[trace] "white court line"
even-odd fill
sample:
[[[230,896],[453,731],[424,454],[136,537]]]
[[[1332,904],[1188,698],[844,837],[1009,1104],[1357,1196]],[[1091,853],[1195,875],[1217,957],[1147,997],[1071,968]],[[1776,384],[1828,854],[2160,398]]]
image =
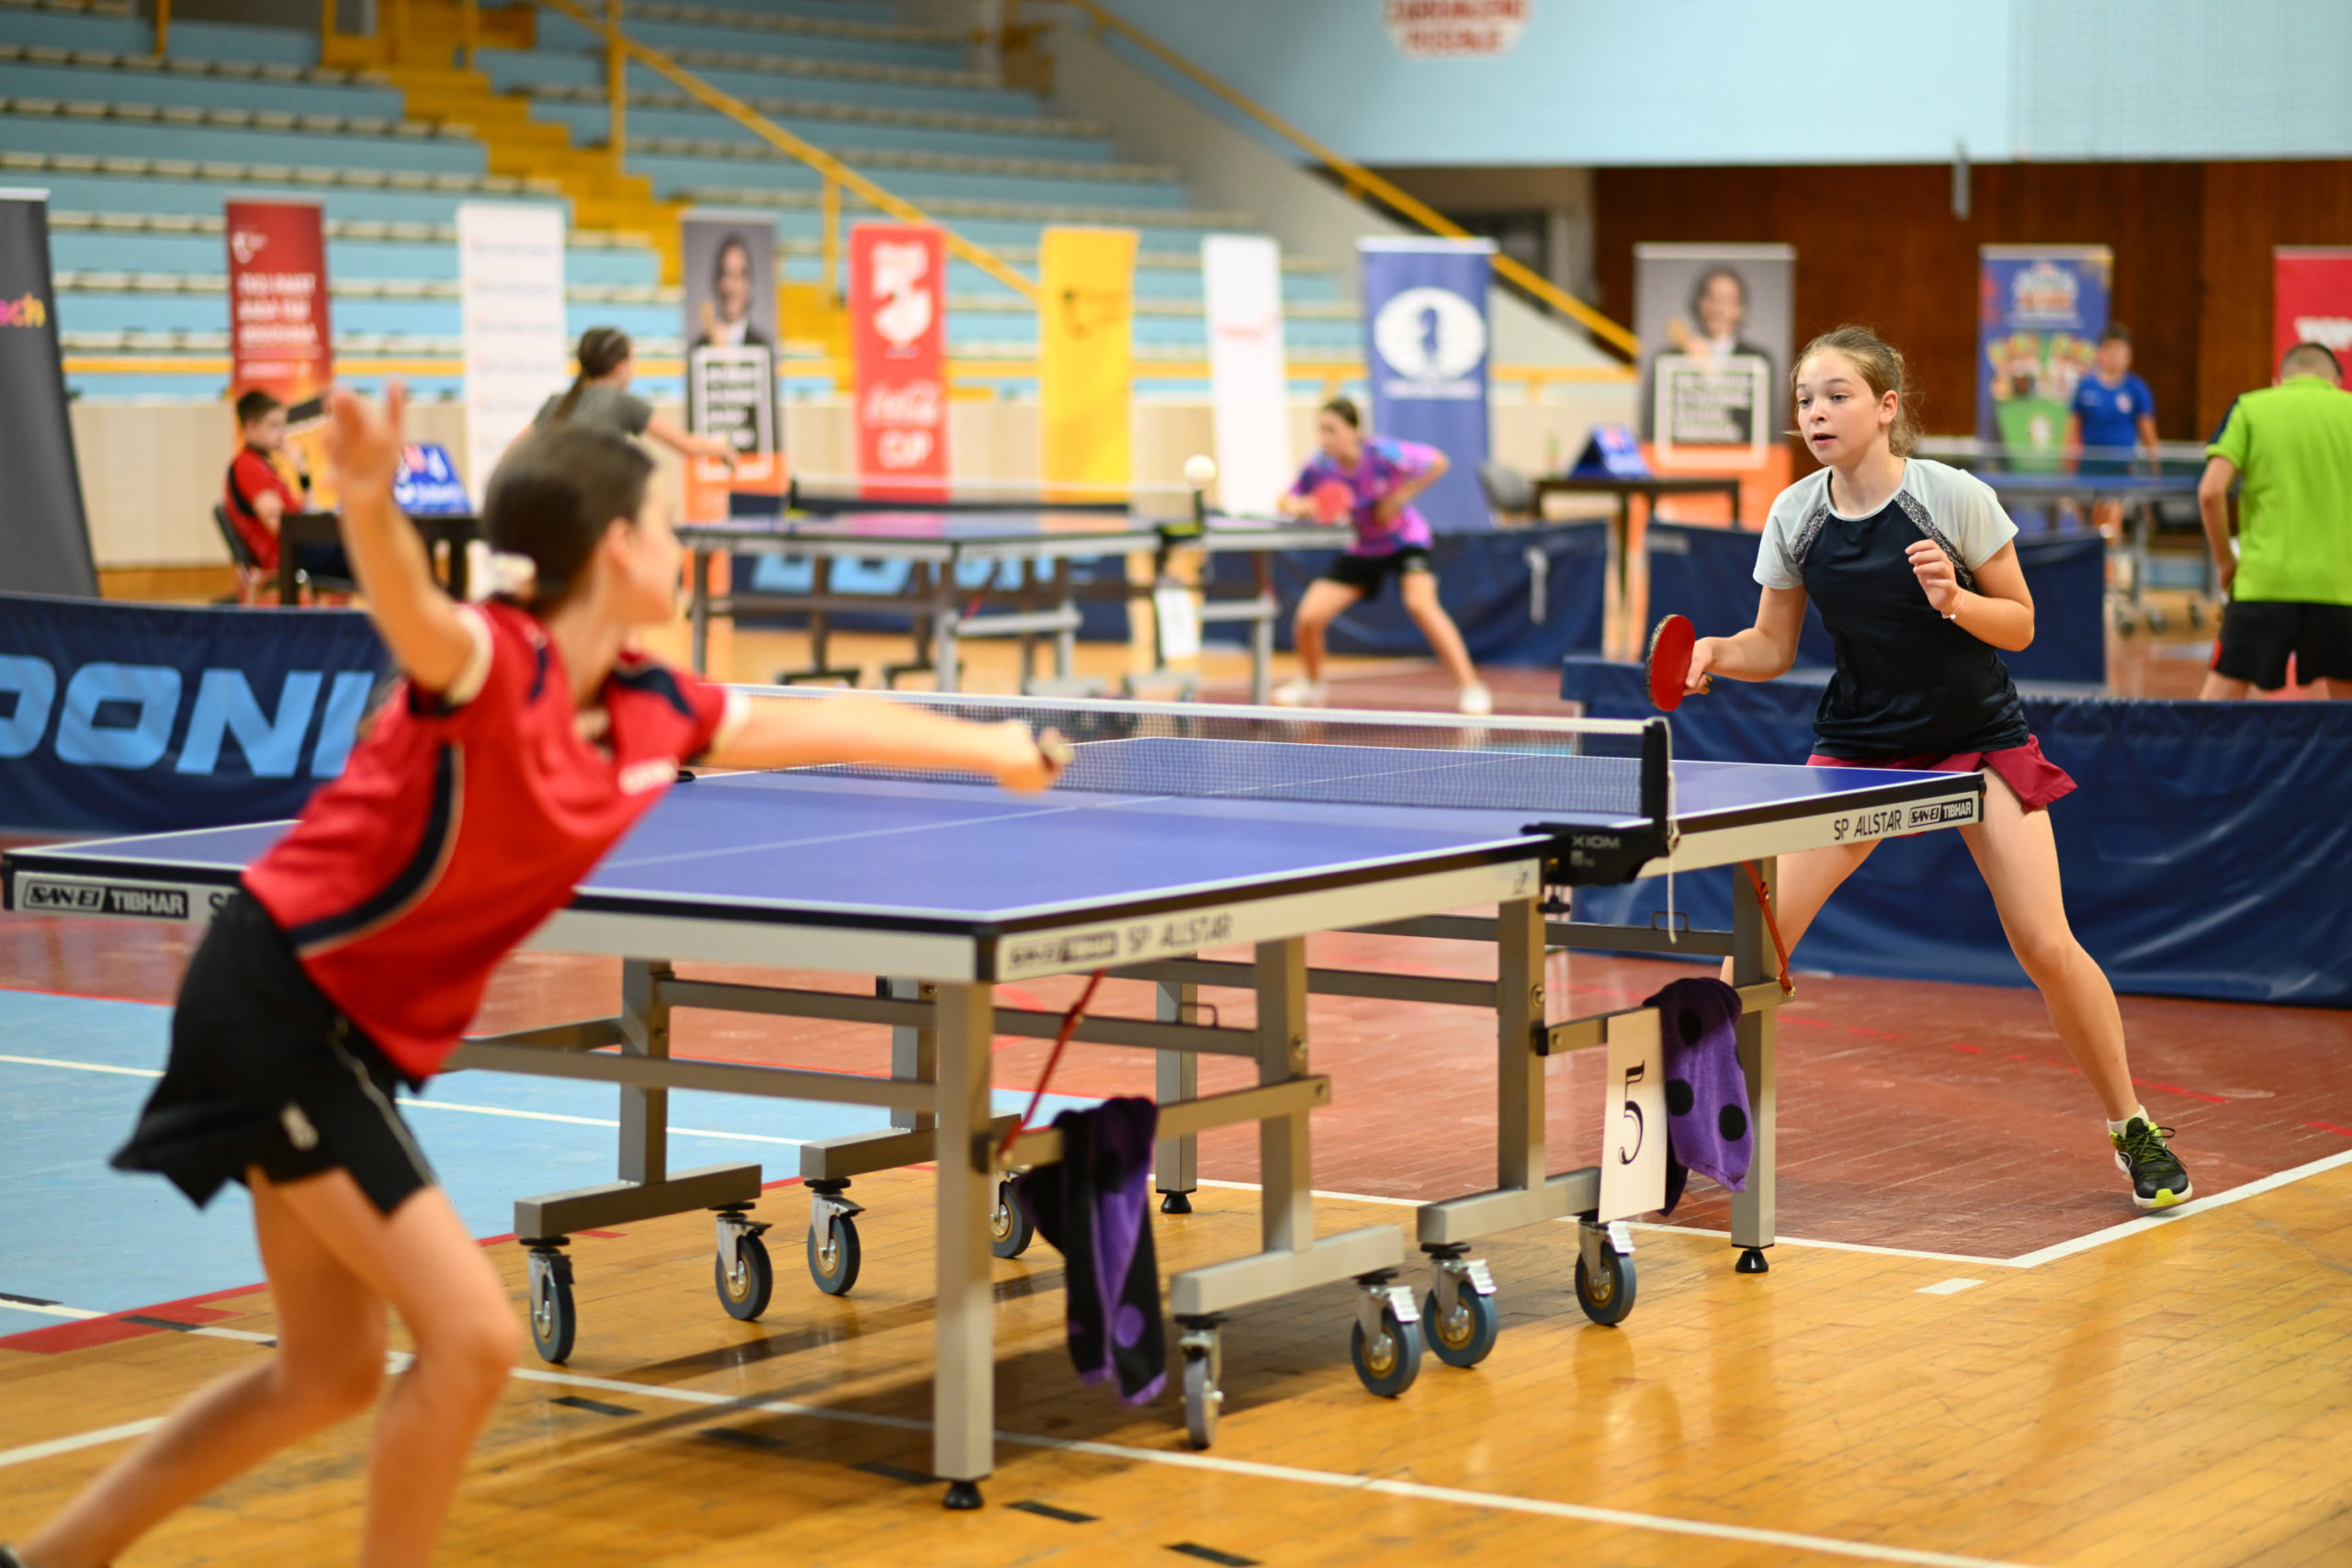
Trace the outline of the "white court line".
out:
[[[621,1124],[616,1120],[447,1101],[401,1095],[399,1102],[405,1108],[468,1113],[506,1118],[616,1129]],[[54,1059],[0,1055],[0,1063],[49,1067],[154,1079],[164,1077],[161,1071]],[[808,1141],[794,1138],[673,1126],[668,1129],[672,1135],[798,1147]]]
[[[2048,1247],[2010,1260],[2014,1267],[2031,1268],[2083,1252],[2126,1235],[2149,1231],[2288,1186],[2312,1176],[2352,1165],[2352,1149],[2259,1179],[2249,1183]]]
[[[2011,1562],[1738,1525],[1227,1458],[1206,1453],[1138,1448],[998,1430],[993,1438],[1008,1445],[1306,1485],[1671,1535],[1767,1545],[1859,1560],[1912,1565],[1916,1568],[2025,1568]],[[514,1379],[741,1413],[775,1415],[912,1432],[931,1431],[932,1423],[921,1419],[831,1408],[537,1369],[516,1369]],[[159,1417],[0,1452],[1,1468],[141,1435],[162,1424]],[[407,1359],[394,1355],[395,1371]]]

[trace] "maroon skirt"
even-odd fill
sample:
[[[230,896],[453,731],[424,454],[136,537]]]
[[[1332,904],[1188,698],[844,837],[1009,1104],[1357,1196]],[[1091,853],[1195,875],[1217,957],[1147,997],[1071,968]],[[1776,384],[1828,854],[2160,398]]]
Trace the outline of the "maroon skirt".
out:
[[[2075,781],[2044,756],[2037,739],[2030,737],[2025,745],[1996,750],[1874,759],[1860,761],[1812,754],[1807,761],[1813,766],[1883,768],[1905,771],[1966,772],[1991,770],[2010,786],[2028,813],[2044,808],[2076,789]]]

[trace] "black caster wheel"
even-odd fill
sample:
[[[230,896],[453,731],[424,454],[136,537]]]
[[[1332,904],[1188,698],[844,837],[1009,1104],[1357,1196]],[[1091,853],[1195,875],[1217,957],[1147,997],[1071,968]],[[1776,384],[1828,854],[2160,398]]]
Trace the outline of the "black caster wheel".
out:
[[[1014,1198],[1012,1181],[999,1182],[990,1218],[990,1251],[995,1258],[1005,1259],[1018,1258],[1030,1247],[1035,1235],[1035,1226],[1030,1217]]]
[[[1575,1269],[1575,1288],[1579,1305],[1591,1321],[1604,1326],[1615,1326],[1632,1313],[1636,1294],[1636,1275],[1632,1260],[1603,1247],[1600,1255],[1603,1263],[1596,1275],[1580,1256]]]
[[[1464,1287],[1457,1292],[1457,1307],[1450,1318],[1441,1313],[1438,1293],[1432,1290],[1424,1300],[1421,1325],[1428,1349],[1449,1366],[1466,1368],[1478,1364],[1492,1351],[1499,1334],[1498,1313],[1493,1299]]]
[[[1167,1214],[1189,1214],[1194,1211],[1189,1194],[1178,1190],[1162,1193],[1160,1212]]]
[[[770,1303],[774,1285],[772,1263],[767,1250],[758,1235],[745,1235],[736,1241],[736,1267],[730,1274],[723,1256],[714,1256],[714,1283],[722,1306],[730,1317],[748,1323],[760,1317]]]
[[[1361,1382],[1373,1393],[1391,1399],[1401,1395],[1417,1379],[1421,1359],[1421,1335],[1405,1329],[1391,1308],[1382,1307],[1378,1333],[1368,1341],[1361,1321],[1351,1329],[1351,1352],[1352,1363]]]
[[[529,1323],[533,1346],[541,1359],[553,1365],[568,1362],[576,1337],[577,1313],[572,1291],[571,1260],[568,1255],[552,1249],[533,1252],[530,1277]]]
[[[944,1508],[956,1511],[978,1510],[984,1506],[984,1500],[978,1483],[971,1481],[956,1481],[949,1484],[944,1502]]]
[[[820,1247],[816,1228],[812,1225],[808,1234],[806,1247],[808,1271],[819,1290],[835,1296],[846,1294],[855,1283],[861,1268],[862,1255],[857,1230],[852,1218],[838,1217],[832,1223],[833,1244]]]
[[[1182,1390],[1188,1441],[1194,1450],[1206,1450],[1214,1443],[1224,1395],[1216,1386],[1214,1361],[1205,1351],[1186,1350],[1182,1359]]]
[[[1762,1274],[1770,1271],[1770,1263],[1763,1249],[1751,1247],[1743,1250],[1735,1266],[1736,1272],[1741,1274]]]

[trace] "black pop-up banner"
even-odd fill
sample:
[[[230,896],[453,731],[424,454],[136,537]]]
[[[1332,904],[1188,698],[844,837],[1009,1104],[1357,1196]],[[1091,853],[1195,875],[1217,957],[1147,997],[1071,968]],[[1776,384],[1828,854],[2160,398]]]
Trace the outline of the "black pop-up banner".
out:
[[[97,586],[67,408],[51,269],[44,191],[0,188],[0,475],[6,475],[6,495],[0,497],[0,591],[96,597]]]

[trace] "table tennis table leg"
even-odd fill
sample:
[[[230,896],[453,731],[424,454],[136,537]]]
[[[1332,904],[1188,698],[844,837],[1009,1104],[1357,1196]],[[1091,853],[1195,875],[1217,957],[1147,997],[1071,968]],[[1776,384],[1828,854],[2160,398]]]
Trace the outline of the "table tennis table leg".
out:
[[[1197,1190],[1197,1134],[1156,1140],[1154,1150],[1155,1189],[1162,1194],[1161,1212],[1177,1215],[1192,1212],[1190,1194]],[[1198,1056],[1189,1052],[1157,1051],[1155,1099],[1161,1107],[1199,1098]],[[1191,1022],[1197,1014],[1197,987],[1190,983],[1157,983],[1155,1017],[1161,1022]]]
[[[667,1176],[667,1089],[620,1087],[617,1179],[642,1184],[665,1182]],[[670,1054],[670,1007],[661,991],[662,983],[675,976],[671,964],[633,959],[624,961],[621,1023],[625,1038],[621,1050],[627,1055],[665,1059]]]
[[[1077,626],[1074,621],[1055,632],[1054,646],[1055,679],[1066,683],[1074,678]],[[1065,558],[1053,562],[1051,581],[1057,608],[1069,616],[1077,616],[1080,613],[1071,574],[1071,563]]]
[[[942,693],[953,693],[958,689],[958,665],[957,611],[952,606],[943,604],[935,609],[933,631],[933,656],[935,676],[935,689]]]
[[[709,551],[698,547],[692,553],[690,617],[692,670],[698,675],[707,671],[710,604],[709,583]]]
[[[937,1069],[937,1036],[934,1029],[898,1024],[891,1029],[891,1077],[898,1081],[928,1081],[935,1079]],[[933,1112],[905,1108],[894,1108],[890,1114],[892,1126],[911,1131],[933,1128],[937,1119]],[[882,982],[881,995],[902,1000],[929,1000],[922,983],[911,979],[887,979]]]
[[[1763,1251],[1775,1243],[1776,1119],[1776,1008],[1745,1009],[1736,1028],[1737,1056],[1747,1081],[1753,1152],[1744,1190],[1732,1196],[1731,1240],[1742,1251],[1737,1266],[1740,1272],[1758,1273],[1770,1269]],[[1733,985],[1745,987],[1777,976],[1779,965],[1772,938],[1747,876],[1733,875]],[[1768,855],[1756,863],[1766,891],[1777,897],[1777,860]]]
[[[933,1475],[951,1483],[944,1502],[951,1508],[976,1508],[983,1502],[977,1483],[992,1471],[993,1391],[992,1269],[989,1223],[996,1179],[974,1168],[974,1137],[990,1124],[990,1075],[994,1010],[991,987],[984,983],[941,983],[936,987],[937,1088],[936,1288]]]

